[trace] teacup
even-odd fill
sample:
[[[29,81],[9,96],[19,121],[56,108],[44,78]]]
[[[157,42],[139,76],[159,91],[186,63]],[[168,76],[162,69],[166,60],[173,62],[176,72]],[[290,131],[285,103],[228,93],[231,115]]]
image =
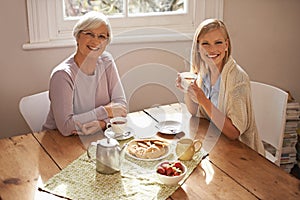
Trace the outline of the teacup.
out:
[[[191,72],[182,72],[180,73],[181,81],[181,85],[185,91],[186,90],[187,90],[191,83],[197,79],[197,75]]]
[[[190,160],[193,158],[194,154],[200,150],[202,146],[202,142],[199,140],[195,140],[188,138],[182,138],[177,142],[176,149],[176,153],[178,157],[178,159],[183,161]]]
[[[109,120],[111,121],[107,124],[107,128],[111,127],[111,130],[115,133],[115,137],[116,136],[123,134],[127,129],[127,119],[124,117],[116,117]]]

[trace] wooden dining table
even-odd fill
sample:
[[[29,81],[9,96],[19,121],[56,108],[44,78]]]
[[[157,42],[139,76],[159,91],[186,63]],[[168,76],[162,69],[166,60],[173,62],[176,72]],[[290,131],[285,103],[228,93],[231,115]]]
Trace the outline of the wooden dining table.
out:
[[[188,200],[202,199],[300,199],[300,181],[241,142],[237,140],[231,140],[222,135],[214,125],[205,119],[191,116],[188,112],[184,104],[180,103],[154,107],[140,111],[129,113],[127,117],[129,125],[135,132],[135,137],[151,137],[162,138],[171,141],[176,141],[181,138],[187,137],[201,140],[203,149],[208,155],[203,159],[186,180],[168,199]],[[0,148],[1,152],[0,157],[0,200],[6,200],[57,199],[67,199],[63,196],[59,196],[48,193],[40,189],[50,178],[59,173],[77,158],[86,152],[87,148],[91,142],[103,137],[103,133],[86,136],[72,136],[64,137],[56,130],[45,131],[6,138],[0,140]],[[159,131],[157,124],[163,121],[177,121],[181,122],[181,131],[176,134],[164,134]]]

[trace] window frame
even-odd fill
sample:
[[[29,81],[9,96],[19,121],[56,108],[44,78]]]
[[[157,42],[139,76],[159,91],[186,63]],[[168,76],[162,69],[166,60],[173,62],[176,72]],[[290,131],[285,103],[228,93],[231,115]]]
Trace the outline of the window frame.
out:
[[[127,43],[152,42],[184,41],[191,40],[195,29],[201,21],[207,18],[214,18],[223,19],[223,0],[187,0],[187,14],[179,14],[139,17],[118,18],[110,17],[110,22],[112,26],[114,38],[112,44]],[[63,4],[62,0],[27,0],[28,25],[29,35],[29,42],[24,44],[23,45],[23,49],[38,49],[49,48],[68,47],[75,46],[75,41],[71,33],[74,25],[76,21],[63,21]],[[147,17],[147,28],[143,23]]]

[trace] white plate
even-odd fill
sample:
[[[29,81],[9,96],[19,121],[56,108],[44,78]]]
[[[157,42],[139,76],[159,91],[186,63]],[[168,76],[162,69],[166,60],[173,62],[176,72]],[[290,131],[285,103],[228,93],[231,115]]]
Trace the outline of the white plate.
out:
[[[165,121],[159,122],[157,125],[158,130],[159,128],[159,132],[166,134],[176,134],[181,132],[182,131],[181,128],[181,123],[177,121],[173,121],[169,120],[171,121]]]
[[[163,159],[170,155],[171,151],[171,145],[168,141],[167,143],[169,144],[166,146],[165,145],[166,151],[166,153],[161,156],[157,158],[140,158],[135,156],[130,153],[129,152],[128,148],[137,141],[142,141],[142,140],[146,141],[151,140],[160,140],[158,139],[135,139],[131,141],[130,141],[127,146],[126,149],[126,155],[134,159],[144,161],[155,161]],[[163,140],[162,140],[162,141],[167,142]]]
[[[130,134],[125,136],[121,136],[115,137],[115,133],[114,133],[111,128],[112,127],[108,128],[104,131],[104,135],[107,137],[116,139],[117,140],[125,140],[130,138],[134,136],[134,130],[132,128],[128,127],[127,128],[125,132],[124,133],[128,131],[130,131]]]

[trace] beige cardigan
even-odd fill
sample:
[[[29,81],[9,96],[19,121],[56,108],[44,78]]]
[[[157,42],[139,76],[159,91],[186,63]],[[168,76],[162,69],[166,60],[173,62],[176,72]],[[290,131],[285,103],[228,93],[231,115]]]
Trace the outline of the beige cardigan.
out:
[[[250,81],[248,76],[246,72],[238,65],[231,56],[228,61],[225,65],[222,71],[218,101],[218,109],[224,113],[229,117],[234,125],[240,132],[239,140],[241,141],[262,155],[265,155],[264,148],[261,140],[259,136],[255,121],[254,114],[252,106],[251,97]],[[203,115],[203,111],[201,108],[202,113]]]

